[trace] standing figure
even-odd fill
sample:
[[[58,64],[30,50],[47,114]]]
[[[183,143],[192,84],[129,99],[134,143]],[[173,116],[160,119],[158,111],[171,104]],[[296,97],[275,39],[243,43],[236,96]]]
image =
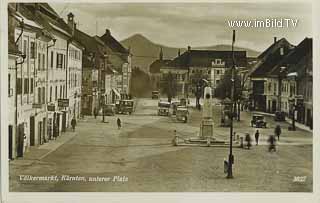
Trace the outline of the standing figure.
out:
[[[276,140],[274,136],[275,135],[270,135],[268,139],[269,145],[269,152],[274,151],[276,151]]]
[[[76,121],[77,120],[73,117],[71,121],[71,124],[73,132],[75,131]]]
[[[94,113],[93,111],[94,115],[95,120],[96,119],[98,112],[96,107],[94,107]]]
[[[121,127],[121,122],[120,118],[117,118],[117,124],[119,130]]]
[[[277,125],[275,129],[275,134],[278,138],[278,142],[280,139],[281,129],[280,125]]]
[[[246,143],[247,141],[246,147],[247,145],[247,149],[250,149],[251,145],[252,146],[251,142],[251,138],[249,133],[246,133],[245,138]]]
[[[260,135],[259,130],[256,130],[255,135],[256,146],[257,144],[258,146],[259,141],[259,137]]]

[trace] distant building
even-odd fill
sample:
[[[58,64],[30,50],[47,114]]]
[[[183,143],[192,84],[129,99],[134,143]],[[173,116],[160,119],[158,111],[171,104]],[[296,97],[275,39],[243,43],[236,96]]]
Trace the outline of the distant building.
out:
[[[152,84],[152,90],[157,91],[161,90],[160,89],[160,77],[161,73],[160,69],[171,61],[172,60],[163,59],[163,51],[161,47],[159,55],[159,59],[155,60],[152,64],[150,64],[149,68],[151,84]],[[180,53],[180,49],[178,54],[179,55]]]
[[[181,55],[166,64],[165,66],[161,67],[161,73],[162,77],[169,72],[174,73],[177,79],[178,83],[178,95],[185,96],[192,96],[195,92],[197,84],[203,86],[204,80],[208,81],[210,86],[212,87],[214,91],[224,75],[225,71],[233,65],[232,56],[232,51],[199,50],[193,50],[188,46],[188,50]],[[235,65],[240,68],[241,67],[247,67],[247,60],[246,51],[234,51]]]

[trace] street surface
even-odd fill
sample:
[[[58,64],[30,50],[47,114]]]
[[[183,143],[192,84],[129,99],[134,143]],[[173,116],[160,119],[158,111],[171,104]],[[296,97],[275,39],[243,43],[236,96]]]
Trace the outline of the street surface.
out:
[[[268,124],[268,128],[260,130],[260,143],[257,147],[254,142],[252,148],[248,150],[235,147],[233,150],[235,161],[233,168],[234,179],[225,179],[223,160],[228,157],[229,149],[225,147],[172,146],[171,142],[174,135],[173,131],[177,130],[178,135],[186,138],[198,136],[202,112],[190,107],[190,118],[187,124],[176,121],[174,117],[157,116],[157,100],[145,99],[138,99],[135,112],[131,115],[118,115],[106,117],[107,123],[101,123],[102,118],[86,117],[78,122],[75,132],[67,132],[56,140],[30,151],[24,158],[15,160],[10,162],[10,191],[31,191],[36,192],[45,191],[70,192],[189,192],[312,192],[312,133],[298,129],[294,132],[289,132],[287,128],[289,124],[282,122],[278,122],[282,128],[282,132],[276,152],[268,152],[266,139],[273,133],[276,124],[271,117],[266,117]],[[241,121],[234,121],[234,131],[241,136],[248,131],[254,141],[254,134],[255,128],[250,127],[251,112],[241,112]],[[219,127],[221,107],[214,104],[215,137],[220,140],[229,141],[229,128]],[[28,175],[36,177],[58,176],[52,180],[21,180],[21,175]],[[116,120],[119,116],[122,122],[122,128],[118,130]],[[59,143],[60,138],[61,145],[53,146],[55,142]],[[31,155],[38,151],[40,155]]]

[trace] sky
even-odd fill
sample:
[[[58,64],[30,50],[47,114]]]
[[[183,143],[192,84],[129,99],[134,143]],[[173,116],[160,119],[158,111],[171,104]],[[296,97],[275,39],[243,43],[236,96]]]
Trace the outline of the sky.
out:
[[[193,47],[208,46],[220,44],[231,44],[232,36],[232,30],[236,29],[236,46],[250,48],[258,51],[262,51],[268,47],[273,41],[275,36],[279,39],[284,37],[295,46],[306,37],[312,37],[312,7],[310,3],[95,3],[91,4],[77,3],[49,3],[64,20],[70,11],[75,15],[75,20],[79,29],[91,35],[100,35],[104,34],[105,30],[109,29],[114,37],[120,41],[135,34],[141,34],[153,42],[167,46],[180,48],[189,46]],[[228,25],[228,20],[250,20],[253,25],[255,19],[260,20],[270,19],[273,23],[275,20],[287,19],[298,20],[295,28],[291,22],[289,27],[283,28],[231,28]],[[287,24],[283,21],[283,25]]]

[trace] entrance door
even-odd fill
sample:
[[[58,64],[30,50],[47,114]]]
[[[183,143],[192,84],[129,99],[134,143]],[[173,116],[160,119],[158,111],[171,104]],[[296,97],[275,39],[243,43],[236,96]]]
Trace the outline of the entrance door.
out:
[[[60,115],[61,114],[57,113],[57,117],[55,118],[57,118],[56,127],[57,133],[56,131],[58,137],[60,134]]]
[[[276,106],[276,101],[274,99],[272,102],[272,112],[273,114],[276,110],[277,104]]]
[[[9,139],[9,159],[11,160],[13,159],[13,155],[12,151],[13,147],[13,126],[11,125],[10,124],[8,129]]]
[[[62,117],[62,132],[65,132],[66,130],[66,119],[67,121],[66,116],[66,112],[63,112]]]
[[[312,123],[311,114],[311,110],[309,109],[307,109],[307,121],[306,122],[307,126],[311,127],[312,129],[312,124],[311,121]]]
[[[24,124],[19,124],[18,128],[17,139],[17,156],[19,157],[23,157],[23,153],[24,139]]]
[[[38,136],[39,144],[42,145],[43,144],[42,135],[42,121],[38,122]]]
[[[31,116],[30,119],[30,144],[31,146],[35,146],[35,120],[34,116]]]
[[[43,140],[46,144],[47,140],[46,127],[46,118],[43,118],[43,120],[42,124],[43,122],[42,126],[43,124],[42,129],[42,134]]]

